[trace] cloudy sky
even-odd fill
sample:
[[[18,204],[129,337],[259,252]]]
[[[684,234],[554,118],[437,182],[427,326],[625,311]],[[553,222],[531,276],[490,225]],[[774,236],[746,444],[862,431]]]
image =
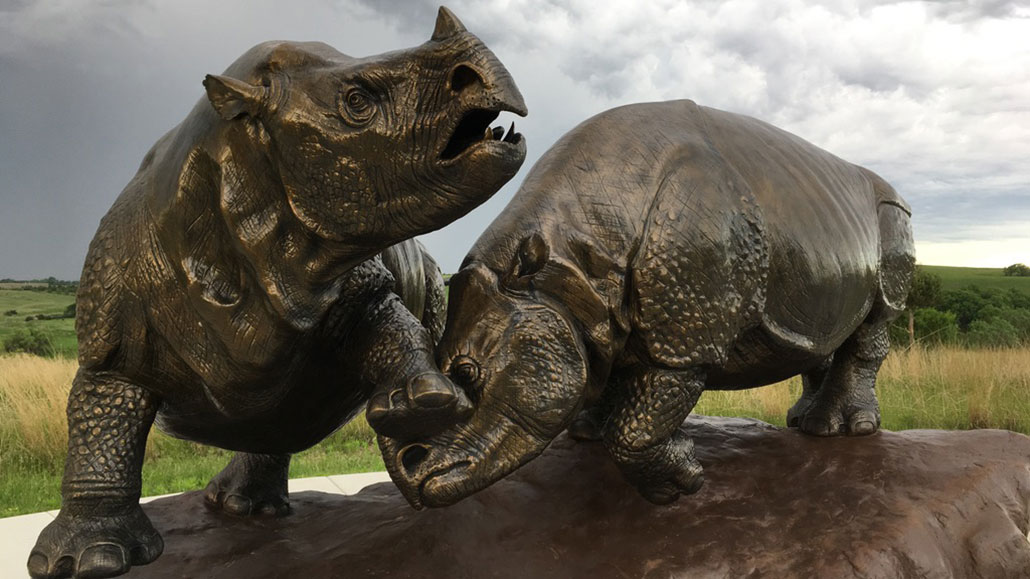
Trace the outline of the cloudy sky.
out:
[[[505,62],[525,96],[531,115],[516,124],[528,139],[529,157],[521,173],[491,201],[451,226],[422,238],[446,271],[453,271],[474,240],[509,200],[531,165],[560,135],[593,114],[625,103],[682,98],[767,120],[887,178],[913,206],[919,261],[928,264],[999,266],[1030,260],[1030,1],[991,0],[919,2],[863,0],[681,0],[448,0],[448,6]],[[429,39],[439,1],[311,0],[0,0],[0,277],[78,277],[87,245],[98,223],[154,141],[183,118],[203,92],[200,82],[206,73],[219,73],[253,44],[270,39],[323,40],[346,54],[361,56],[416,45]]]

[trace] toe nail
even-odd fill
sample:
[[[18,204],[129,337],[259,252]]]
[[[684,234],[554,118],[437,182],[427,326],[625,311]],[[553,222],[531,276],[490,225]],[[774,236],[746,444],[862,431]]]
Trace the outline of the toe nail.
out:
[[[852,429],[854,433],[859,434],[870,434],[875,432],[876,428],[874,424],[870,421],[860,421],[855,424]]]
[[[243,496],[234,494],[227,497],[224,502],[224,509],[228,512],[239,515],[246,515],[251,512],[252,504],[250,500]]]
[[[125,552],[121,546],[110,543],[89,546],[82,554],[79,559],[76,577],[86,578],[99,577],[108,577],[114,574],[124,573],[129,567]]]
[[[373,421],[382,417],[389,413],[389,404],[388,397],[384,394],[380,394],[371,398],[368,403],[367,410],[367,418]]]
[[[41,576],[47,574],[49,560],[46,556],[40,553],[34,552],[29,557],[27,565],[29,573],[35,576]]]
[[[419,406],[429,408],[438,408],[455,403],[456,396],[453,388],[444,376],[434,373],[426,373],[412,379],[409,385],[409,390],[412,400]]]

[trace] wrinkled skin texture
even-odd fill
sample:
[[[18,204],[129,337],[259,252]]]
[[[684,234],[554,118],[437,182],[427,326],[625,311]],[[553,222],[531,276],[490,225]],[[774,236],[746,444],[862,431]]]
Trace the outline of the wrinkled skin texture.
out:
[[[151,423],[176,436],[241,451],[207,488],[207,505],[238,515],[285,513],[289,455],[315,444],[368,406],[369,421],[383,433],[404,436],[409,425],[423,432],[455,421],[471,408],[466,397],[436,368],[432,350],[442,328],[443,285],[438,267],[410,237],[447,225],[483,202],[516,173],[525,156],[522,136],[488,126],[502,110],[526,114],[521,95],[499,60],[448,11],[442,8],[431,41],[414,48],[366,58],[350,58],[321,43],[270,42],[251,49],[222,75],[205,78],[206,95],[181,124],[159,140],[101,224],[87,255],[77,302],[80,367],[69,397],[69,444],[59,517],[42,532],[27,562],[32,577],[110,577],[154,560],[162,551],[162,540],[138,506],[143,450]]]
[[[475,406],[471,416],[440,433],[405,438],[379,437],[390,474],[413,507],[447,505],[488,486],[536,456],[565,428],[580,440],[600,440],[625,477],[649,501],[662,505],[701,488],[704,476],[691,439],[679,428],[705,389],[748,389],[802,374],[806,391],[790,415],[790,421],[811,435],[865,435],[879,428],[879,415],[874,388],[877,371],[888,350],[886,327],[903,309],[915,261],[907,205],[883,179],[764,122],[682,101],[624,106],[593,117],[565,136],[537,163],[510,204],[477,242],[452,280],[447,326],[437,352],[440,368],[467,391]]]

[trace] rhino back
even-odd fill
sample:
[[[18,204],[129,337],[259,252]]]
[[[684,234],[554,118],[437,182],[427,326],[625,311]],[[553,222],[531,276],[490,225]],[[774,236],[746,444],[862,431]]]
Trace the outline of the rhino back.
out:
[[[596,115],[567,134],[538,161],[511,202],[477,242],[467,259],[482,261],[499,273],[510,269],[522,237],[539,230],[557,244],[570,237],[570,230],[589,237],[605,250],[624,275],[619,292],[602,292],[616,311],[625,303],[631,331],[627,348],[671,367],[694,363],[731,364],[738,338],[754,330],[770,334],[776,348],[794,349],[804,356],[817,356],[833,350],[863,320],[876,294],[878,256],[877,199],[866,172],[788,133],[751,118],[702,107],[686,100],[625,106]]]

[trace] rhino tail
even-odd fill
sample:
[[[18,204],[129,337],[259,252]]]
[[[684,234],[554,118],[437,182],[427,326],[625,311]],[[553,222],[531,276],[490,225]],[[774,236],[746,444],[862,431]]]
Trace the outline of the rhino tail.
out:
[[[893,203],[881,203],[877,209],[880,238],[879,279],[881,304],[896,316],[905,309],[912,278],[915,268],[915,250],[909,213],[902,207]]]

